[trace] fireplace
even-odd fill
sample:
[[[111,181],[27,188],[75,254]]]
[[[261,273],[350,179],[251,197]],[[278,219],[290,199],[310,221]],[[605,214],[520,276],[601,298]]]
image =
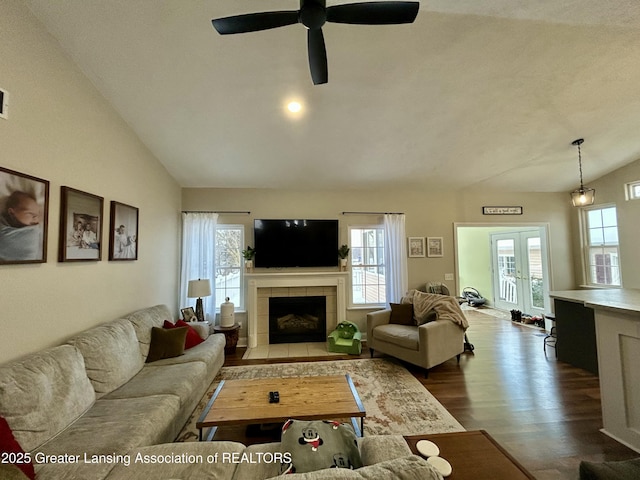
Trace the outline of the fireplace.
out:
[[[326,338],[326,296],[291,296],[289,297],[269,297],[269,344],[284,343],[315,342],[324,342]]]

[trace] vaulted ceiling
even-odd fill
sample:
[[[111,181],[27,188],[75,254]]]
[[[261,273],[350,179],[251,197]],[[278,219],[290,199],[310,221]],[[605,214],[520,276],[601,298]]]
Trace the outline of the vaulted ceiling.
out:
[[[25,0],[26,4],[178,182],[185,187],[344,188],[486,188],[525,191],[569,191],[578,186],[577,151],[570,141],[584,136],[582,151],[585,183],[640,157],[640,3],[635,0],[422,0],[415,24],[382,26],[327,24],[323,27],[328,59],[329,83],[313,86],[308,70],[305,28],[300,24],[261,32],[221,36],[212,27],[210,19],[259,11],[299,9],[298,0]],[[294,98],[304,105],[299,115],[286,114],[285,104]],[[327,6],[353,2],[327,0]]]

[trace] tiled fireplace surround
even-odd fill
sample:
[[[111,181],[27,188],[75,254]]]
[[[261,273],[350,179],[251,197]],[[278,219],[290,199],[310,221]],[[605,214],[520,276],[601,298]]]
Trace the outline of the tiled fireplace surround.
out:
[[[275,273],[253,273],[244,275],[247,279],[248,309],[248,348],[269,344],[269,297],[314,296],[326,296],[327,333],[333,331],[338,323],[346,319],[346,272],[277,272]]]

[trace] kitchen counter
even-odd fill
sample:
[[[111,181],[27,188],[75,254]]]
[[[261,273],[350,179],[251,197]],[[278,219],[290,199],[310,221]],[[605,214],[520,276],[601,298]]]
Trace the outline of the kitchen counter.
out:
[[[575,342],[590,334],[591,325],[595,326],[595,337],[597,349],[597,366],[599,374],[603,420],[602,432],[640,453],[640,289],[591,289],[589,290],[555,291],[550,293],[556,307],[556,328],[558,332],[558,358],[561,359],[561,354],[582,355],[584,350],[582,345],[576,348]],[[564,332],[560,327],[564,324]],[[594,318],[590,323],[589,317]]]

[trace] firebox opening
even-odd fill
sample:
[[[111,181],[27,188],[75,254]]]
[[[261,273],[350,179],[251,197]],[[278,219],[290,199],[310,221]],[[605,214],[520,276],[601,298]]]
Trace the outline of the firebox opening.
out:
[[[269,297],[269,344],[282,343],[317,342],[324,342],[326,338],[326,296],[302,296],[300,297]]]

